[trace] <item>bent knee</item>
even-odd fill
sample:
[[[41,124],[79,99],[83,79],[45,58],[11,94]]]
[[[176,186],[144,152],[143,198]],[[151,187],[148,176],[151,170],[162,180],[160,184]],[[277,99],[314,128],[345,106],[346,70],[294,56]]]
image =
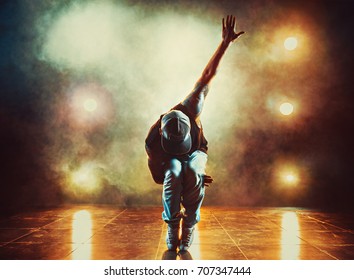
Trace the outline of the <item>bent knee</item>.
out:
[[[165,174],[166,176],[170,176],[176,178],[180,177],[182,173],[182,164],[179,160],[175,159],[171,159],[167,165],[165,170]]]

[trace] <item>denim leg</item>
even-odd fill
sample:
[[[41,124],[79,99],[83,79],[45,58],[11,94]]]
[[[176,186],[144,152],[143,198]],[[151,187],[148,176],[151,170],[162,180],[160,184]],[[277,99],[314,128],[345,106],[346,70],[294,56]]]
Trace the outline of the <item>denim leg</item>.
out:
[[[180,215],[179,217],[180,209],[181,198],[182,186],[182,179],[183,175],[182,170],[182,163],[177,159],[172,159],[166,163],[165,175],[163,185],[162,202],[164,209],[162,213],[162,219],[166,222],[172,225],[178,225],[180,220]]]
[[[202,177],[205,173],[205,171],[207,160],[207,154],[201,151],[195,151],[190,157],[185,167],[184,176],[184,184],[182,194],[182,205],[184,206],[186,215],[183,219],[185,226],[190,227],[194,226],[200,219],[200,208],[202,204],[205,194],[205,190]]]

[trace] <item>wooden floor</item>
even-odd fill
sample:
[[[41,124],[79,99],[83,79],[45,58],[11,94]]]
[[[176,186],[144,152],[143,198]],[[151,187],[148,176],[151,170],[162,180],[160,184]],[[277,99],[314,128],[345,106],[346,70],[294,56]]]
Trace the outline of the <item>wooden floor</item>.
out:
[[[181,254],[167,252],[165,243],[166,225],[161,219],[162,207],[123,208],[98,205],[71,205],[58,208],[23,213],[0,220],[0,260],[65,260],[69,259],[126,260],[196,259],[203,260],[268,260],[291,259],[316,260],[354,259],[354,215],[322,212],[307,209],[285,208],[232,208],[202,207],[201,222],[197,225],[193,244],[188,252]]]

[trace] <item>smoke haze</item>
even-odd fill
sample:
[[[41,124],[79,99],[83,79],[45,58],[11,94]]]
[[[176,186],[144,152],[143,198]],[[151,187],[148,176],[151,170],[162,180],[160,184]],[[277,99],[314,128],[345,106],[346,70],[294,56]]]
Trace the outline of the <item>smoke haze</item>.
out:
[[[330,39],[325,31],[328,24],[324,19],[325,7],[319,7],[317,17],[313,17],[314,5],[296,6],[278,1],[248,1],[242,4],[231,1],[206,1],[199,5],[183,1],[172,2],[162,1],[66,1],[21,1],[4,5],[3,14],[16,12],[17,18],[6,21],[7,30],[15,30],[18,38],[6,33],[3,45],[13,44],[14,49],[2,49],[8,58],[3,58],[2,69],[10,69],[2,87],[8,96],[2,106],[3,124],[8,123],[14,137],[5,140],[8,146],[12,138],[26,139],[20,145],[28,155],[29,167],[24,168],[28,174],[18,182],[8,180],[7,184],[21,184],[15,195],[2,190],[9,197],[33,190],[34,204],[40,205],[57,201],[107,203],[127,205],[160,204],[161,188],[154,184],[148,170],[144,146],[144,141],[150,127],[160,115],[178,103],[190,92],[221,40],[221,19],[228,14],[236,14],[238,32],[242,30],[247,32],[229,47],[212,82],[201,118],[209,146],[209,159],[207,172],[214,177],[215,183],[208,191],[205,203],[240,206],[274,205],[299,206],[317,205],[312,201],[320,188],[328,188],[324,174],[328,168],[339,173],[340,167],[335,165],[338,150],[327,153],[335,140],[326,138],[325,128],[334,112],[345,110],[345,103],[333,100],[331,89],[341,82],[337,68],[339,61],[333,62]],[[301,187],[296,190],[283,189],[279,177],[280,169],[289,166],[298,174]],[[293,52],[285,50],[283,42],[289,36],[297,37],[299,47]],[[278,108],[284,101],[294,105],[294,113],[287,117],[280,114]],[[327,196],[318,201],[318,205],[327,204]],[[315,141],[316,133],[323,133],[323,139]],[[14,162],[15,168],[24,167],[22,163]],[[12,113],[22,107],[20,114]],[[9,151],[5,158],[12,158]],[[330,166],[327,159],[333,159]]]

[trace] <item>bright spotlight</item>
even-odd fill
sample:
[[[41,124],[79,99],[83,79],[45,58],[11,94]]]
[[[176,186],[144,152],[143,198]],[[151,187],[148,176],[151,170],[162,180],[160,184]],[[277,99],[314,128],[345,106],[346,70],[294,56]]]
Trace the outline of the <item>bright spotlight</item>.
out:
[[[287,37],[289,38],[285,39],[284,44],[285,49],[289,50],[290,51],[295,50],[297,48],[298,42],[296,37]]]
[[[288,186],[296,186],[299,181],[299,178],[297,172],[293,170],[283,170],[281,173],[280,177],[283,183],[284,184]]]
[[[283,178],[286,183],[292,184],[296,183],[298,179],[296,175],[292,173],[286,173],[288,174],[284,174]]]
[[[294,108],[292,104],[288,102],[287,102],[280,104],[279,110],[281,113],[281,114],[285,115],[289,115],[293,113]]]
[[[288,181],[290,183],[295,181],[296,177],[292,174],[289,174],[285,176],[286,181]]]
[[[310,180],[310,170],[305,166],[300,163],[302,162],[295,162],[294,159],[288,159],[284,158],[282,159],[278,159],[274,164],[273,174],[273,178],[272,182],[274,187],[278,190],[281,191],[284,196],[299,196],[302,192],[306,191],[307,187],[309,186]]]
[[[99,186],[100,185],[100,181],[97,175],[96,168],[92,163],[89,163],[82,165],[79,169],[75,170],[71,175],[71,181],[76,188],[90,192],[96,190]]]
[[[97,108],[97,103],[95,99],[89,98],[84,101],[84,108],[86,111],[91,112],[95,111]]]
[[[69,114],[68,119],[73,126],[78,127],[87,128],[87,129],[96,127],[99,125],[104,125],[109,123],[113,119],[114,109],[111,94],[102,87],[96,84],[91,83],[77,86],[68,92],[68,97],[69,105],[71,109]]]

